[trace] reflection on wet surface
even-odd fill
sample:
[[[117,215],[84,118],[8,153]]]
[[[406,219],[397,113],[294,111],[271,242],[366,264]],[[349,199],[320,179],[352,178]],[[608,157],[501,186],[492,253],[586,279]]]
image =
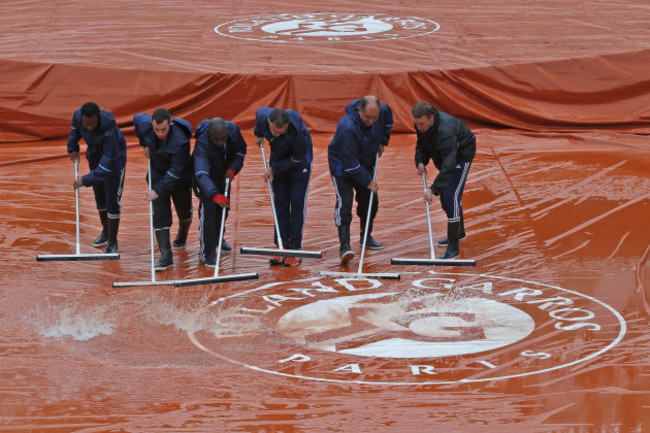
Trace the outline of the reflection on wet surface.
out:
[[[240,246],[272,247],[273,224],[259,151],[251,147],[241,176],[236,177],[226,235],[235,252],[223,255],[220,275],[257,271],[261,279],[207,286],[112,288],[112,282],[150,280],[148,206],[144,199],[146,162],[137,148],[130,148],[120,233],[121,260],[100,262],[35,262],[36,254],[66,254],[74,252],[74,196],[71,189],[72,163],[62,156],[63,145],[34,147],[34,152],[52,159],[6,165],[29,154],[29,147],[2,150],[0,237],[2,277],[0,414],[5,431],[171,431],[285,432],[330,431],[408,431],[439,430],[503,431],[515,423],[519,432],[641,432],[650,418],[648,292],[650,237],[650,155],[644,137],[626,134],[537,136],[477,129],[480,151],[471,170],[463,201],[468,235],[461,243],[461,257],[477,259],[476,268],[390,266],[391,257],[426,257],[429,251],[421,184],[412,163],[414,136],[397,134],[379,164],[380,208],[373,235],[387,246],[382,251],[365,251],[364,272],[401,272],[400,281],[384,281],[373,290],[318,277],[319,271],[357,271],[359,229],[354,218],[352,232],[357,256],[349,269],[340,265],[333,218],[334,195],[326,164],[327,136],[314,136],[316,150],[303,247],[323,251],[323,259],[306,259],[296,268],[269,267],[267,257],[238,254]],[[198,233],[195,225],[185,250],[175,250],[175,266],[158,279],[211,277],[213,270],[198,265]],[[95,252],[91,245],[99,226],[90,189],[81,191],[81,252]],[[445,236],[445,218],[437,203],[431,206],[434,238]],[[459,341],[493,342],[481,353],[464,353]],[[501,336],[521,332],[517,341],[499,346]],[[403,358],[413,347],[414,339],[425,354]],[[398,356],[391,356],[391,341],[402,338]],[[447,354],[425,352],[445,344]],[[438,277],[436,285],[420,281]]]

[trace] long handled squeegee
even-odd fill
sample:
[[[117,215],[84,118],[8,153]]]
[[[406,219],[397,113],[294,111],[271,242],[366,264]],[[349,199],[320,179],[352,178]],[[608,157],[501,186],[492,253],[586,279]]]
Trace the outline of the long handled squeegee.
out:
[[[285,249],[283,245],[276,213],[273,194],[271,184],[267,177],[267,185],[272,209],[278,248],[257,248],[243,247],[239,250],[242,254],[246,254],[280,256],[288,256],[310,258],[322,258],[322,251],[314,251],[290,249]],[[261,148],[265,172],[268,171],[264,146],[263,144],[259,147]]]
[[[404,265],[424,265],[447,266],[475,266],[476,264],[475,260],[451,259],[436,259],[435,255],[430,216],[429,204],[425,202],[430,248],[430,258],[391,258],[391,264]],[[426,176],[423,172],[422,177],[425,193],[427,188]]]
[[[219,283],[224,282],[245,280],[252,279],[258,279],[259,277],[257,273],[249,273],[226,275],[219,276],[219,272],[221,252],[227,210],[224,208],[222,211],[222,215],[220,227],[219,238],[217,249],[217,255],[214,276],[212,277],[201,278],[182,280],[178,280],[174,283],[175,287],[180,287]],[[224,196],[229,197],[229,177],[226,176]]]
[[[112,287],[127,287],[146,286],[150,286],[173,285],[175,280],[156,281],[154,259],[154,238],[153,215],[153,208],[152,201],[149,201],[149,211],[150,233],[150,242],[151,258],[150,262],[151,266],[151,281],[119,282],[114,282]],[[151,162],[149,159],[148,164],[148,171],[149,191],[152,191],[151,170]]]
[[[362,243],[362,248],[359,263],[358,272],[356,273],[320,271],[320,277],[339,278],[373,279],[400,279],[400,273],[362,273],[364,254],[365,252],[369,226],[371,218],[371,213],[374,191],[371,190],[369,199],[368,212],[365,225],[364,235]],[[379,155],[377,154],[372,180],[376,179],[378,160]]]
[[[80,231],[79,190],[75,187],[76,217],[76,250],[75,254],[37,255],[37,261],[72,261],[109,260],[116,260],[120,258],[119,253],[81,254],[80,249]],[[78,157],[75,161],[75,180],[78,179]]]

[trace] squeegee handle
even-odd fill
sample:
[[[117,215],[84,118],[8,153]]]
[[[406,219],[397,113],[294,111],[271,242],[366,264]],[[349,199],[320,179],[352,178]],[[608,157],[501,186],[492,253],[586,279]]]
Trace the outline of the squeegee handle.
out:
[[[366,247],[367,237],[369,236],[368,232],[371,216],[372,205],[374,196],[374,191],[371,190],[369,198],[368,211],[365,226],[364,232],[364,236],[362,242],[362,250],[360,256],[358,271],[358,275],[362,275],[362,270],[364,255]],[[379,156],[379,151],[376,155],[376,158],[373,173],[372,181],[376,180],[377,169]]]
[[[149,200],[149,210],[150,230],[150,234],[151,266],[151,281],[154,282],[156,281],[155,277],[154,238],[153,210],[153,205],[151,200]],[[152,190],[152,185],[151,164],[151,160],[149,157],[148,162],[148,171],[147,175],[148,179],[148,189],[150,193]]]
[[[276,211],[274,203],[274,199],[271,184],[267,177],[267,185],[271,204],[275,229],[276,231],[277,243],[280,250],[284,249],[278,223]],[[266,173],[268,170],[267,162],[266,158],[265,149],[263,142],[260,146],[262,154],[265,171]]]
[[[215,278],[219,276],[219,268],[221,253],[221,249],[223,242],[224,229],[225,225],[226,215],[227,209],[222,207],[222,216],[220,225],[219,238],[217,249],[217,254],[215,270],[214,275]],[[224,194],[228,199],[229,195],[230,178],[226,174],[225,181],[225,187]]]
[[[80,214],[79,205],[79,189],[75,187],[75,198],[76,212],[75,210],[76,218],[76,255],[80,255],[80,219],[79,212]],[[79,176],[79,166],[78,157],[74,160],[75,168],[75,180],[77,180]]]
[[[435,255],[433,239],[432,231],[431,226],[431,221],[429,205],[425,200],[425,205],[427,217],[427,225],[429,237],[431,259],[435,259]],[[424,173],[422,174],[423,188],[423,192],[426,193],[427,189],[426,174]]]

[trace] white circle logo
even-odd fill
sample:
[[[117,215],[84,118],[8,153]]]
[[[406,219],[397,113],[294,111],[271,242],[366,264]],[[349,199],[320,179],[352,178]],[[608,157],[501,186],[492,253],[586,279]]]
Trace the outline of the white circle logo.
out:
[[[383,293],[375,295],[348,296],[309,304],[295,309],[284,315],[278,322],[277,330],[290,338],[296,339],[309,348],[366,357],[405,358],[431,358],[461,355],[494,349],[514,343],[524,338],[534,330],[534,321],[528,314],[514,307],[488,299],[470,298],[461,301],[447,299],[440,293],[432,294],[424,305],[417,305],[426,300],[419,297],[412,299],[410,295],[399,295],[395,293]],[[502,317],[500,321],[493,320],[495,316]]]
[[[284,376],[331,382],[350,382],[380,385],[423,385],[489,381],[549,372],[584,362],[608,351],[624,337],[626,325],[621,315],[606,303],[575,291],[530,281],[480,274],[426,272],[408,274],[400,282],[369,279],[313,279],[267,284],[215,301],[207,307],[218,321],[218,331],[188,334],[197,347],[222,359],[259,371]]]
[[[293,42],[306,43],[374,41],[414,37],[436,32],[440,28],[439,24],[430,20],[416,17],[394,17],[383,14],[335,13],[315,13],[311,14],[285,14],[236,20],[221,24],[214,29],[217,34],[234,38],[275,42]]]

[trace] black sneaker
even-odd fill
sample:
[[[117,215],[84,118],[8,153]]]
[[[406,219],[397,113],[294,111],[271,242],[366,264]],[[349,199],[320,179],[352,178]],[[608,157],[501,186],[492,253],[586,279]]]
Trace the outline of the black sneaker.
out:
[[[232,249],[232,248],[225,239],[222,239],[222,243],[221,248],[222,251],[231,251]]]
[[[373,235],[368,235],[368,236],[366,240],[366,247],[370,249],[377,250],[383,249],[384,248],[383,244],[380,243],[375,240],[372,236]],[[363,243],[363,236],[360,240],[360,245],[364,244]]]
[[[172,247],[175,249],[181,249],[185,247],[186,245],[186,237],[184,240],[182,237],[178,236],[173,240]]]

